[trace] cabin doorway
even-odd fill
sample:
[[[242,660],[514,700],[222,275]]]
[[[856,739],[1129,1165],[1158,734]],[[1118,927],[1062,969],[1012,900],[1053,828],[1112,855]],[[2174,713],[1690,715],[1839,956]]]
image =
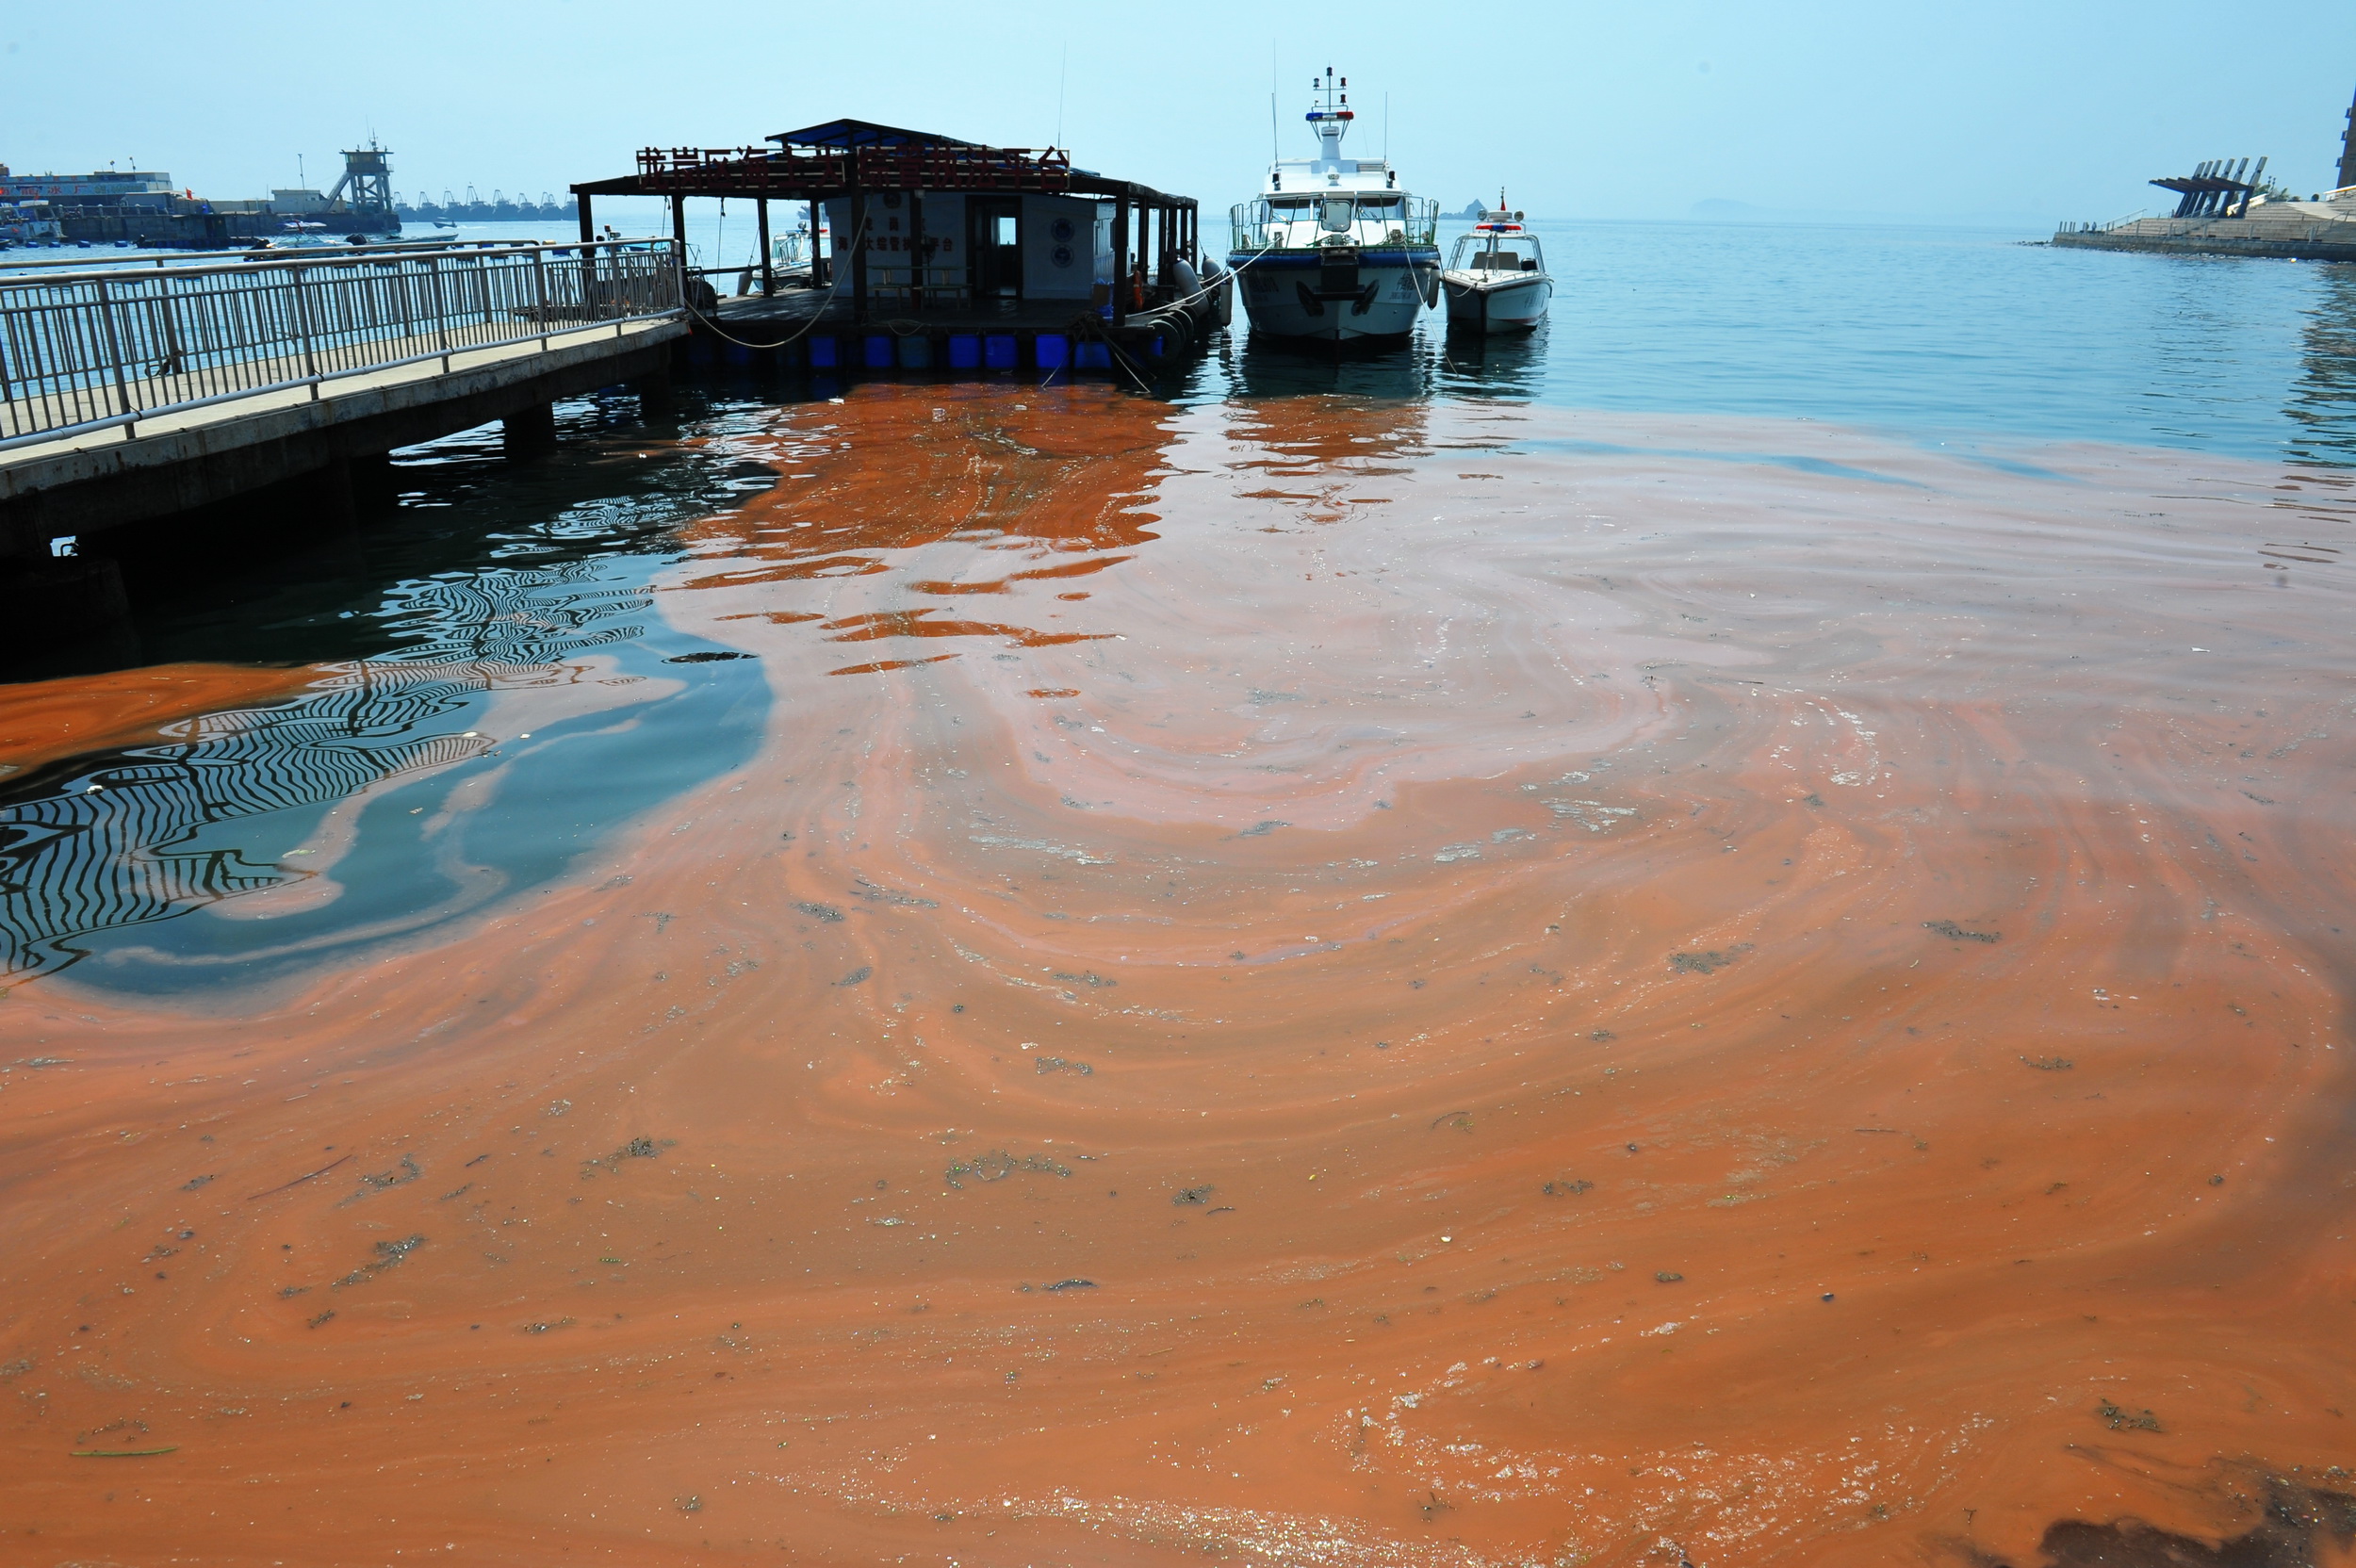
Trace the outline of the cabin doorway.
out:
[[[1023,270],[1020,198],[967,197],[973,296],[977,300],[1022,298]]]

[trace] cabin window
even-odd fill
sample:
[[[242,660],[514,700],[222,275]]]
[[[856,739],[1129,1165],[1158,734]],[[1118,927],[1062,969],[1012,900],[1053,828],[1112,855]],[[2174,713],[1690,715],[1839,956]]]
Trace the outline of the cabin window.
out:
[[[998,214],[993,219],[994,230],[993,242],[998,245],[1010,247],[1019,244],[1018,216],[1014,214]]]
[[[1320,203],[1320,223],[1322,228],[1332,233],[1348,233],[1353,222],[1353,203],[1348,198],[1329,198]]]

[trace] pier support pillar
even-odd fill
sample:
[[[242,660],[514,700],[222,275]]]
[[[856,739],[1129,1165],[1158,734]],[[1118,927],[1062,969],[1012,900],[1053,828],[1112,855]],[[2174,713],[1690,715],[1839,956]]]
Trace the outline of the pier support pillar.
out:
[[[545,401],[507,415],[502,420],[502,441],[505,455],[512,461],[523,461],[544,455],[555,449],[556,439],[552,404]]]
[[[584,244],[594,240],[596,234],[592,200],[588,194],[576,192],[580,238]]]
[[[0,645],[17,653],[41,645],[73,645],[121,631],[129,617],[129,608],[121,569],[115,561],[105,556],[36,560],[0,567]]]
[[[663,371],[647,374],[630,384],[639,402],[641,422],[655,423],[669,420],[675,413],[674,385],[670,373]]]
[[[851,194],[850,210],[853,234],[851,262],[855,322],[865,324],[869,318],[869,289],[867,220],[867,197],[863,190],[856,190]]]
[[[761,260],[761,290],[764,298],[773,297],[776,291],[775,270],[772,251],[768,198],[764,196],[757,199],[758,238]]]
[[[1126,321],[1129,298],[1129,246],[1130,212],[1128,197],[1116,197],[1113,229],[1113,251],[1112,321],[1117,326]]]
[[[363,514],[381,513],[394,506],[398,491],[398,477],[389,453],[358,454],[346,460],[347,486],[354,511]]]
[[[290,482],[301,495],[294,507],[307,515],[310,522],[323,531],[347,531],[356,525],[359,511],[354,482],[352,459],[336,455],[306,480],[300,476]]]

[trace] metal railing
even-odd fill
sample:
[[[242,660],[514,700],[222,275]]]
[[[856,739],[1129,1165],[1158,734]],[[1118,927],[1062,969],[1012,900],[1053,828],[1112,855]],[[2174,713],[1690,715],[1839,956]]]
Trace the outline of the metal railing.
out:
[[[2130,238],[2158,240],[2193,239],[2257,245],[2270,243],[2356,243],[2356,220],[2331,219],[2304,222],[2259,208],[2250,218],[2185,218],[2135,216],[2104,223],[2061,222],[2055,232],[2057,237],[2085,234],[2125,235]]]
[[[276,241],[264,237],[221,248],[152,248],[94,243],[86,247],[70,244],[0,247],[0,276],[59,270],[99,271],[141,270],[242,263],[330,259],[410,253],[505,250],[537,242],[518,239],[459,239],[448,237],[419,240],[390,239],[352,246],[348,241],[318,239],[289,242],[282,237]]]
[[[1362,241],[1367,244],[1384,243],[1435,246],[1439,215],[1436,198],[1395,197],[1383,193],[1309,191],[1298,198],[1263,199],[1235,204],[1231,209],[1231,241],[1234,252],[1293,248],[1271,230],[1289,232],[1294,224],[1317,222],[1321,202],[1328,198],[1340,200],[1357,197],[1398,204],[1387,208],[1359,207],[1350,214],[1352,234],[1362,225],[1379,225],[1383,239]]]
[[[112,268],[65,275],[0,276],[0,449],[111,427],[135,434],[138,420],[228,400],[307,386],[313,399],[335,378],[438,359],[448,370],[452,353],[549,338],[554,333],[675,316],[680,312],[680,274],[671,240],[529,244],[454,251],[309,254],[153,270]]]

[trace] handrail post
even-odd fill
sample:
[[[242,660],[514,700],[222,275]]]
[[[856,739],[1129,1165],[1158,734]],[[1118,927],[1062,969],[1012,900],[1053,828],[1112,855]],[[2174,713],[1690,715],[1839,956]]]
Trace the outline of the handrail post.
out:
[[[545,270],[545,247],[533,249],[532,257],[537,301],[537,313],[541,328],[540,346],[545,353],[548,349],[549,301]]]
[[[303,346],[306,379],[309,384],[311,400],[319,400],[320,396],[319,373],[308,307],[308,302],[303,286],[304,268],[298,266],[289,270],[298,332]]]
[[[120,338],[114,318],[111,297],[104,278],[94,280],[105,335],[111,362],[120,410],[126,417],[125,432],[127,440],[135,435],[137,419],[131,405]]]
[[[449,314],[442,282],[443,270],[440,265],[441,256],[428,257],[433,289],[435,323],[443,373],[448,374],[450,370]]]

